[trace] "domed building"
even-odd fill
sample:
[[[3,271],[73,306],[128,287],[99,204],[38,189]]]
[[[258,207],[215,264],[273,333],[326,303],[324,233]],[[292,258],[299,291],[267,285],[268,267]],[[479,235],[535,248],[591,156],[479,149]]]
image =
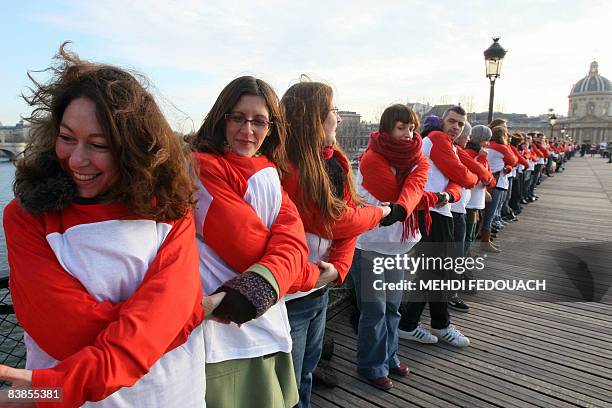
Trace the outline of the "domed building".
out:
[[[612,83],[606,78],[598,74],[598,62],[592,61],[588,75],[581,79],[572,87],[569,97],[568,117],[560,120],[555,127],[555,136],[567,135],[574,139],[579,143],[596,143],[612,141]]]

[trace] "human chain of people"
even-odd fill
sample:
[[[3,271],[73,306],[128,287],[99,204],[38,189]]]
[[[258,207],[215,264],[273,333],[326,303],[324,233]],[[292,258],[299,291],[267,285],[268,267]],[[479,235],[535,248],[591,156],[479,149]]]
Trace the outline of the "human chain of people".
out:
[[[450,309],[467,313],[470,307],[461,296],[468,290],[546,291],[546,280],[498,281],[477,278],[472,272],[484,269],[487,258],[505,251],[497,238],[509,224],[518,222],[523,209],[538,200],[538,187],[547,179],[562,174],[580,147],[571,138],[549,138],[540,131],[513,132],[504,118],[493,118],[488,125],[470,125],[465,108],[453,105],[440,114],[420,118],[407,104],[396,103],[385,108],[355,171],[335,137],[340,118],[332,86],[303,77],[279,98],[270,83],[252,76],[236,77],[222,89],[198,131],[182,139],[175,135],[142,77],[120,67],[84,60],[63,44],[47,71],[48,81],[34,81],[24,98],[32,109],[30,138],[16,168],[13,199],[3,210],[10,275],[10,291],[16,317],[23,328],[27,352],[25,369],[0,365],[0,378],[26,390],[4,394],[0,405],[35,406],[44,398],[44,406],[159,407],[310,407],[313,382],[326,339],[326,317],[330,288],[346,284],[352,289],[357,375],[381,393],[393,389],[395,378],[409,378],[411,369],[398,352],[399,339],[426,344],[444,343],[458,349],[470,346],[470,338],[451,322]],[[431,318],[428,326],[421,317],[427,304]],[[413,274],[419,285],[405,282]],[[57,394],[40,391],[61,389]]]

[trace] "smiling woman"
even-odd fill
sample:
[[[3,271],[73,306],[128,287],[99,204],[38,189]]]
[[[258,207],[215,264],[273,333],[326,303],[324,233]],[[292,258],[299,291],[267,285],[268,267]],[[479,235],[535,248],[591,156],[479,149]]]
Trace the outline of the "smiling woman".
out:
[[[84,198],[92,198],[106,193],[117,180],[119,176],[118,166],[109,148],[109,144],[97,119],[95,102],[88,98],[82,97],[73,100],[67,107],[62,118],[59,134],[56,141],[55,151],[62,168],[67,175],[71,176],[77,188],[78,196]]]
[[[10,269],[10,289],[16,315],[23,328],[27,353],[26,370],[0,366],[0,379],[35,387],[63,387],[63,401],[56,406],[90,406],[89,401],[101,401],[95,406],[200,407],[204,406],[204,341],[200,324],[223,296],[202,297],[192,208],[195,202],[195,183],[190,174],[190,162],[152,97],[134,75],[120,68],[83,61],[62,46],[56,58],[57,64],[47,70],[53,75],[48,84],[34,82],[33,94],[25,100],[35,109],[30,120],[34,124],[30,142],[17,168],[14,189],[16,197],[4,210],[4,224]]]

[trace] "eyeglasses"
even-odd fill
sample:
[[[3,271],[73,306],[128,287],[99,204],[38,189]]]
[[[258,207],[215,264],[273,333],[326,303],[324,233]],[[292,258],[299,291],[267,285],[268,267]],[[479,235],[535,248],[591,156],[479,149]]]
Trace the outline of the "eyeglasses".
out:
[[[265,119],[260,118],[248,119],[243,114],[239,113],[230,113],[224,115],[225,119],[236,125],[241,127],[248,122],[250,122],[254,129],[258,131],[266,131],[269,127],[273,125],[273,122]]]

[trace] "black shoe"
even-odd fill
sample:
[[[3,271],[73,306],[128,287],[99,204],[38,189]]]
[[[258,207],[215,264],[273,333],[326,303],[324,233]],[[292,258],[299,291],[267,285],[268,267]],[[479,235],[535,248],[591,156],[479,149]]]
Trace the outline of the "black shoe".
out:
[[[461,312],[467,312],[469,311],[469,307],[462,299],[455,295],[449,300],[448,305],[451,309]]]
[[[524,198],[520,200],[521,204],[528,204],[529,202],[525,199]]]
[[[333,357],[334,351],[334,338],[330,335],[325,334],[323,341],[322,353],[321,354],[321,359],[325,360],[329,360]]]
[[[319,384],[323,385],[330,388],[335,388],[338,384],[338,379],[334,369],[333,370],[332,363],[328,360],[320,360],[319,363],[313,372],[313,380]]]

